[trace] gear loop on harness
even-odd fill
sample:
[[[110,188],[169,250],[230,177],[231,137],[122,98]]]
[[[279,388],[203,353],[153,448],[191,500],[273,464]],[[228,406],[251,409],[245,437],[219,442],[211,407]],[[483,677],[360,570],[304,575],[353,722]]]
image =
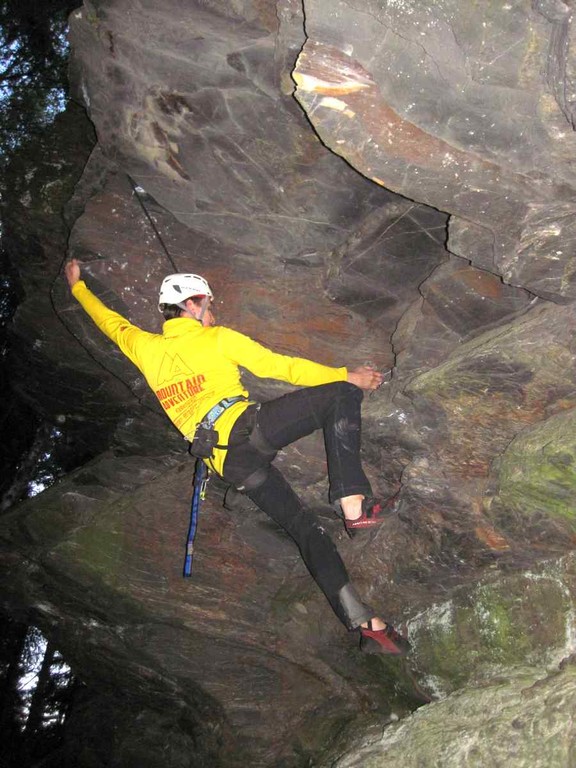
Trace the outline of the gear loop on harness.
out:
[[[222,445],[218,443],[219,437],[218,431],[214,428],[214,424],[223,413],[230,407],[238,402],[248,401],[247,397],[242,395],[226,398],[221,400],[209,410],[197,425],[192,438],[186,437],[190,444],[189,450],[191,454],[201,459],[212,459],[214,449],[225,449],[229,447],[228,445]]]

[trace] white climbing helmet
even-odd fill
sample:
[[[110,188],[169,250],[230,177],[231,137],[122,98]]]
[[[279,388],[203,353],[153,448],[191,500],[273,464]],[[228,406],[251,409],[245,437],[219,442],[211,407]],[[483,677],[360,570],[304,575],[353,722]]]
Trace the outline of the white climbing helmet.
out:
[[[208,283],[202,276],[195,274],[190,274],[178,273],[169,275],[165,277],[161,285],[159,293],[159,311],[162,311],[162,305],[167,304],[180,305],[189,298],[196,296],[207,296],[212,300],[213,294]]]

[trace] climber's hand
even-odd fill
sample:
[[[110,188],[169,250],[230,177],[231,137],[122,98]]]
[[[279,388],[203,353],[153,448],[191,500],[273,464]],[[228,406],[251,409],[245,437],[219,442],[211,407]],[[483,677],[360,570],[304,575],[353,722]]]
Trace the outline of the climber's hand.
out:
[[[348,372],[347,381],[355,385],[364,390],[375,390],[382,384],[384,377],[381,372],[370,366],[361,366],[353,370]]]
[[[72,259],[66,263],[64,271],[70,288],[72,288],[80,279],[81,272],[80,267],[80,262],[76,259]]]

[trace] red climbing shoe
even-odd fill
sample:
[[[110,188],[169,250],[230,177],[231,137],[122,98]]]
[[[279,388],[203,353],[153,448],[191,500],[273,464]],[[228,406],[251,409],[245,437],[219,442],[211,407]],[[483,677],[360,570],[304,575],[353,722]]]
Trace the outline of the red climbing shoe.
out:
[[[378,653],[387,655],[404,656],[411,650],[411,646],[408,640],[398,633],[391,624],[387,624],[385,628],[381,630],[374,630],[372,627],[372,622],[368,620],[368,628],[360,628],[361,635],[360,644],[360,651],[371,654]]]
[[[344,518],[345,528],[349,535],[353,535],[356,531],[380,525],[396,511],[399,505],[399,495],[398,494],[384,501],[372,498],[364,498],[362,501],[362,513],[358,518],[351,520]]]

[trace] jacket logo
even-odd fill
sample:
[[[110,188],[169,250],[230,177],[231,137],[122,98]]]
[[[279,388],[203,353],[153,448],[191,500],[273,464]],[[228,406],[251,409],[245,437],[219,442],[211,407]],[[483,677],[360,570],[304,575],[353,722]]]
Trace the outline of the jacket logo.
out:
[[[177,382],[161,388],[155,391],[155,393],[165,411],[166,410],[185,401],[192,396],[199,393],[204,389],[203,385],[205,381],[205,376],[201,374]]]
[[[162,359],[158,373],[157,381],[159,386],[175,379],[192,376],[194,372],[184,361],[179,354],[172,356],[165,353]]]
[[[202,374],[196,375],[179,354],[173,356],[165,353],[162,359],[158,373],[157,386],[155,393],[165,411],[174,406],[184,402],[204,389],[205,376]]]

